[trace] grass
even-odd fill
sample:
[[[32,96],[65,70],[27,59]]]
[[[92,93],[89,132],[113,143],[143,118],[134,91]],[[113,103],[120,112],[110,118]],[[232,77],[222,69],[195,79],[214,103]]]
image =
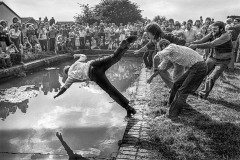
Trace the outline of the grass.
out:
[[[224,72],[225,80],[217,80],[215,85],[207,100],[200,99],[196,96],[190,95],[187,100],[187,104],[182,111],[178,121],[172,121],[165,116],[165,114],[168,110],[167,104],[169,93],[169,89],[167,89],[160,77],[154,79],[151,85],[151,101],[149,104],[150,109],[147,114],[149,118],[150,129],[149,134],[151,138],[151,142],[154,149],[158,151],[158,159],[169,160],[240,160],[240,81],[240,64],[237,64],[235,73]]]

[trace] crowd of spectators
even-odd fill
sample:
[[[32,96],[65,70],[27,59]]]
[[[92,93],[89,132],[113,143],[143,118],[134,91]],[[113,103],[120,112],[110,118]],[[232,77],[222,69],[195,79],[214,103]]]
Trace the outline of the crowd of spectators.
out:
[[[131,49],[139,49],[148,42],[148,38],[144,33],[144,28],[150,21],[143,23],[133,23],[129,22],[126,24],[121,23],[117,25],[114,23],[106,23],[101,20],[99,24],[96,22],[92,24],[82,24],[78,23],[68,24],[56,24],[54,18],[53,18],[48,21],[43,21],[39,18],[38,24],[32,24],[30,23],[24,24],[19,23],[17,18],[13,18],[13,25],[8,26],[5,20],[1,20],[0,25],[0,68],[6,68],[16,64],[22,64],[22,55],[35,54],[54,54],[65,53],[70,50],[87,49],[106,49],[111,50],[116,49],[121,41],[131,35],[138,35],[138,40],[133,45]],[[181,23],[172,19],[162,21],[158,20],[157,22],[161,27],[163,31],[171,33],[186,40],[186,45],[188,45],[192,42],[203,37],[210,32],[210,26],[215,20],[209,17],[208,16],[205,20],[201,17],[194,22],[190,19]],[[226,21],[226,30],[232,30],[233,40],[236,43],[240,30],[240,21],[238,18],[234,19],[228,18]],[[199,53],[204,56],[208,55],[209,50],[202,50],[198,49]]]

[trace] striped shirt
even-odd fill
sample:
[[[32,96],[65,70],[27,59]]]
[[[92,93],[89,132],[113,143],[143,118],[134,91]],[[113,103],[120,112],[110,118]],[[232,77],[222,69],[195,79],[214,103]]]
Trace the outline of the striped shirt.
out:
[[[171,61],[172,63],[176,63],[180,65],[185,67],[189,67],[189,68],[196,63],[202,61],[204,61],[203,57],[197,52],[187,47],[183,46],[181,46],[171,43],[170,45],[161,51],[160,50],[157,54],[161,60],[165,59]]]

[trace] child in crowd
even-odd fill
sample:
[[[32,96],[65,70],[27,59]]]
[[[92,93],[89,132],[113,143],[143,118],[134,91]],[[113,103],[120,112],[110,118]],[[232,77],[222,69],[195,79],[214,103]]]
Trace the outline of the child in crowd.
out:
[[[62,34],[59,34],[57,38],[57,45],[58,51],[66,51],[66,43],[65,36],[64,38]]]
[[[25,36],[23,40],[22,50],[22,54],[23,54],[27,53],[32,52],[32,46],[28,40],[27,36],[26,38]]]
[[[2,48],[0,45],[0,69],[7,68],[12,66],[11,59],[8,53],[7,55],[5,52],[2,52]]]
[[[197,40],[200,40],[201,39],[208,34],[208,31],[206,26],[202,26],[200,32],[195,36],[197,36]],[[210,49],[201,49],[197,48],[196,50],[199,54],[203,56],[204,60],[206,60],[208,56],[209,50]]]
[[[20,52],[14,44],[10,45],[7,49],[7,53],[10,57],[10,58],[12,65],[16,65],[19,64],[21,60],[21,56]]]
[[[80,45],[80,35],[78,31],[76,31],[75,38],[75,44],[77,51],[79,49]]]

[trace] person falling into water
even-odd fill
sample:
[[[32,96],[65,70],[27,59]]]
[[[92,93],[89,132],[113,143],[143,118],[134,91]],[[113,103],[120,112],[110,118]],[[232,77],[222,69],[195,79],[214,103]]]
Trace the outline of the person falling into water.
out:
[[[63,71],[68,77],[63,87],[61,87],[60,91],[53,97],[55,98],[63,94],[73,83],[78,82],[86,82],[93,81],[97,83],[104,91],[108,93],[111,98],[124,108],[126,109],[127,113],[127,117],[131,117],[132,115],[136,114],[136,110],[132,107],[129,104],[129,100],[122,95],[110,82],[106,76],[105,72],[113,65],[117,63],[122,57],[126,51],[130,48],[130,44],[137,40],[137,36],[131,36],[124,40],[123,40],[118,48],[111,55],[86,62],[82,62],[85,61],[87,57],[85,55],[81,54],[76,54],[75,53],[74,58],[79,57],[79,59],[75,63],[70,66],[65,66],[63,70]]]

